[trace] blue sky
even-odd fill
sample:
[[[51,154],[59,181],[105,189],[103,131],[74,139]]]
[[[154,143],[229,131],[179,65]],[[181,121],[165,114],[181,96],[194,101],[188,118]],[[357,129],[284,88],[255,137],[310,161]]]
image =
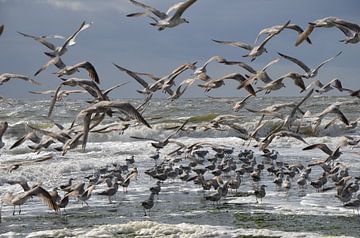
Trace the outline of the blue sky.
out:
[[[197,61],[200,66],[211,56],[220,55],[229,60],[241,60],[258,69],[277,56],[279,52],[299,58],[312,68],[324,60],[343,50],[342,55],[322,68],[317,78],[324,83],[338,77],[346,88],[360,89],[359,66],[360,44],[344,44],[339,42],[343,37],[342,33],[334,28],[326,28],[316,29],[311,35],[312,45],[305,43],[298,47],[294,46],[296,33],[287,29],[269,41],[266,47],[269,53],[264,54],[251,63],[249,59],[241,57],[247,52],[243,49],[215,44],[210,39],[238,41],[252,43],[260,30],[267,27],[284,23],[289,20],[305,28],[308,22],[329,16],[334,16],[360,24],[360,1],[356,0],[341,1],[319,0],[303,0],[299,1],[279,0],[199,0],[188,9],[183,15],[190,23],[159,32],[149,25],[150,19],[145,17],[127,18],[126,14],[142,10],[125,0],[4,0],[0,0],[0,24],[5,24],[5,30],[0,39],[0,71],[33,75],[49,58],[43,54],[45,48],[34,40],[20,36],[16,31],[36,35],[59,34],[67,37],[73,33],[84,20],[94,22],[92,26],[77,37],[77,42],[62,58],[66,64],[71,65],[86,60],[93,63],[99,75],[102,89],[130,80],[131,82],[111,94],[113,98],[141,97],[135,90],[141,88],[137,82],[117,70],[111,63],[115,63],[135,71],[148,72],[160,76],[165,75],[180,64]],[[34,79],[44,84],[40,86],[34,86],[22,81],[13,81],[0,86],[0,95],[11,98],[41,98],[40,96],[30,94],[28,90],[41,90],[54,89],[61,81],[51,73],[56,71],[55,66],[51,66]],[[209,95],[241,97],[247,95],[245,91],[236,89],[237,83],[228,81],[224,87],[210,91]],[[274,79],[290,71],[302,72],[298,66],[284,60],[282,60],[269,69],[270,76]],[[211,63],[208,67],[208,74],[214,78],[233,72],[245,73],[243,69]],[[276,96],[301,96],[290,80],[285,82],[287,87],[270,95]],[[168,7],[177,2],[176,0],[141,0],[145,3],[165,11]],[[204,95],[203,91],[194,84],[191,89],[185,93],[184,97],[198,97]],[[190,76],[190,72],[186,72],[177,79],[178,83]],[[82,71],[73,77],[86,78],[87,74]],[[60,40],[54,40],[54,44],[62,44]],[[159,91],[158,96],[163,95]]]

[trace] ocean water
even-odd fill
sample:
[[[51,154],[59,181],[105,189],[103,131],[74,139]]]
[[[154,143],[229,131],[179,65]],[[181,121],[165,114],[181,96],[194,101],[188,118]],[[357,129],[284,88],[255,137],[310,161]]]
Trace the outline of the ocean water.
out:
[[[234,149],[232,156],[240,168],[242,162],[238,159],[237,154],[244,149],[253,149],[257,163],[264,161],[263,152],[254,147],[257,143],[244,141],[235,130],[224,127],[219,130],[204,130],[205,126],[217,116],[230,114],[238,117],[234,121],[250,131],[254,130],[261,115],[251,113],[243,109],[238,112],[233,111],[230,105],[215,99],[206,98],[180,99],[174,102],[158,99],[153,100],[143,115],[153,127],[152,129],[134,123],[122,134],[116,131],[104,134],[90,133],[85,152],[78,148],[71,150],[63,156],[55,150],[56,144],[35,154],[28,146],[34,144],[28,141],[13,150],[9,150],[10,146],[26,132],[30,132],[29,124],[48,130],[57,131],[56,127],[46,117],[50,101],[12,101],[12,106],[1,103],[0,121],[8,121],[9,127],[3,138],[6,146],[0,150],[0,196],[9,191],[16,193],[23,191],[19,185],[9,185],[4,181],[19,178],[26,179],[30,185],[41,182],[43,187],[48,190],[66,183],[71,178],[75,179],[74,183],[88,181],[85,177],[91,175],[104,168],[112,168],[113,164],[124,165],[127,158],[134,156],[139,175],[137,179],[131,180],[126,194],[121,187],[112,199],[114,203],[108,203],[108,198],[95,194],[107,188],[105,184],[97,184],[87,206],[71,198],[68,206],[58,214],[53,212],[36,197],[29,199],[21,208],[21,214],[12,215],[13,207],[4,204],[1,211],[0,233],[2,237],[167,237],[346,237],[360,237],[360,217],[358,209],[345,207],[335,196],[334,184],[330,181],[325,185],[326,190],[319,192],[309,184],[304,188],[299,188],[296,183],[299,174],[291,181],[291,188],[287,191],[277,188],[273,182],[274,176],[262,171],[260,182],[253,182],[248,173],[243,175],[240,187],[237,191],[229,191],[228,195],[215,204],[204,199],[215,190],[206,191],[192,182],[183,182],[179,178],[169,179],[163,182],[160,194],[155,199],[155,204],[145,217],[141,202],[149,198],[149,187],[156,185],[156,180],[145,174],[146,170],[154,167],[156,162],[149,157],[156,154],[156,149],[152,147],[150,140],[135,140],[131,136],[165,139],[173,131],[165,129],[179,124],[187,118],[192,118],[186,126],[195,125],[199,128],[194,131],[181,131],[171,139],[187,145],[198,142],[203,142]],[[268,148],[280,152],[277,161],[291,164],[300,163],[306,166],[318,160],[325,159],[326,155],[318,149],[307,151],[301,150],[308,145],[293,138],[283,137],[274,139]],[[343,139],[343,135],[359,136],[359,127],[349,129],[339,122],[325,129],[326,123],[332,120],[333,114],[325,117],[316,136],[310,134],[311,118],[305,119],[302,133],[308,144],[325,143],[333,150]],[[346,97],[328,97],[316,96],[308,100],[301,108],[304,111],[310,110],[314,115],[336,101],[345,102],[340,108],[351,122],[359,117],[359,100],[353,100]],[[54,111],[54,120],[66,127],[70,125],[79,111],[87,105],[81,101],[64,101],[58,103]],[[348,174],[353,177],[360,176],[360,164],[359,147],[347,147],[341,149],[343,155],[337,160],[350,169]],[[301,98],[290,98],[260,97],[253,100],[246,106],[257,110],[276,103],[298,102]],[[178,148],[177,144],[169,143],[160,153],[160,158],[157,164],[165,163],[174,158],[169,153]],[[259,133],[259,137],[265,137],[282,120],[266,117],[267,124]],[[261,184],[266,184],[266,196],[258,203],[251,193]],[[187,165],[193,160],[177,154],[173,168]],[[320,166],[313,166],[308,183],[317,179],[323,172]],[[53,155],[52,159],[40,162],[32,161],[47,155]],[[114,116],[103,121],[102,126],[119,120]],[[21,164],[18,169],[10,172],[8,167],[15,163]],[[234,176],[234,172],[222,175],[222,179],[226,181]],[[216,153],[208,146],[204,146],[210,151],[206,158],[212,158]],[[139,105],[141,100],[130,99],[132,105]],[[209,179],[212,175],[207,172],[204,176]],[[209,165],[206,161],[198,167]],[[280,111],[286,115],[289,109]],[[82,125],[82,120],[75,122]],[[265,163],[265,168],[271,166]]]

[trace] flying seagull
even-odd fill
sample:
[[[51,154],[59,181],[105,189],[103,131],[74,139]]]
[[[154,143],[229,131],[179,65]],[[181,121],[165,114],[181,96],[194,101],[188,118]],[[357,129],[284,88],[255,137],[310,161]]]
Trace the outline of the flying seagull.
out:
[[[195,0],[188,0],[184,2],[180,2],[172,6],[168,9],[166,13],[162,12],[155,8],[144,4],[134,0],[130,0],[130,2],[137,6],[141,7],[145,9],[145,12],[140,12],[128,14],[127,17],[130,17],[141,16],[145,15],[151,18],[154,22],[149,24],[158,28],[159,31],[163,30],[166,28],[171,28],[183,23],[189,23],[189,21],[184,18],[181,17],[184,12],[188,8],[194,3],[197,1]],[[168,15],[173,11],[175,11],[173,15]]]
[[[98,84],[100,83],[99,78],[94,66],[89,62],[88,61],[84,61],[82,62],[81,62],[72,66],[67,66],[61,69],[55,73],[53,73],[58,75],[58,77],[61,77],[65,75],[71,75],[78,71],[80,67],[81,68],[85,69],[88,72],[89,76],[92,80]]]
[[[225,41],[213,40],[214,42],[222,44],[234,46],[239,47],[245,49],[249,51],[249,53],[245,55],[242,56],[245,57],[250,57],[252,62],[253,60],[257,59],[255,58],[261,55],[265,52],[267,52],[267,50],[265,48],[265,44],[272,38],[276,35],[277,35],[290,24],[290,21],[289,21],[283,25],[277,30],[273,32],[266,37],[263,42],[258,45],[254,46],[245,43],[239,42]]]
[[[316,68],[312,69],[311,69],[301,61],[295,58],[279,53],[278,54],[282,57],[296,64],[300,67],[305,71],[304,77],[307,78],[312,78],[316,77],[320,68],[327,63],[334,59],[342,53],[341,50],[339,53],[332,57],[326,60],[319,64]]]
[[[40,85],[42,84],[34,80],[27,76],[19,74],[7,73],[3,73],[1,74],[0,75],[0,85],[4,84],[4,83],[9,81],[11,79],[21,79],[30,82],[32,84],[36,85]]]

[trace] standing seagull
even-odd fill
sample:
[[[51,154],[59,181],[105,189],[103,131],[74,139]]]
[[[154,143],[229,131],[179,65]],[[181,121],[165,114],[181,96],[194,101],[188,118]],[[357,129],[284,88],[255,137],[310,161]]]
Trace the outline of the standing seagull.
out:
[[[107,189],[103,191],[97,193],[97,195],[101,195],[108,196],[109,203],[112,203],[111,198],[112,197],[115,195],[118,190],[118,179],[115,177],[113,184]]]
[[[151,193],[148,199],[142,202],[141,204],[144,210],[144,216],[147,216],[146,211],[146,209],[149,210],[154,206],[154,199],[155,193]]]
[[[164,30],[166,28],[171,28],[183,23],[190,23],[185,18],[181,18],[182,15],[186,9],[196,2],[196,0],[188,0],[184,2],[180,2],[172,6],[168,9],[166,13],[160,11],[152,7],[136,1],[134,0],[130,0],[130,2],[137,6],[141,7],[145,9],[145,12],[141,12],[128,14],[127,17],[130,17],[146,15],[155,21],[154,23],[150,23],[150,25],[158,27],[158,31]],[[175,11],[175,12],[172,16],[168,14],[173,11]],[[153,14],[154,15],[149,15],[149,14]]]

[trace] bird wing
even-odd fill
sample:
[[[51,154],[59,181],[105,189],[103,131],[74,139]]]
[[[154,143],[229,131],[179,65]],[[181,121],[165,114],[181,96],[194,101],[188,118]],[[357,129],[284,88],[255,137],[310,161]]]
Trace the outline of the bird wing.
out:
[[[166,12],[167,16],[168,15],[173,11],[176,11],[180,6],[184,4],[184,2],[180,2],[176,3],[174,5],[170,6]]]
[[[357,32],[357,33],[360,32],[360,26],[358,24],[350,22],[340,19],[336,19],[334,22],[335,26],[337,24],[341,25],[346,28],[347,28],[352,31]]]
[[[29,93],[36,94],[43,94],[41,95],[51,94],[55,92],[54,90],[47,90],[45,91],[29,91]]]
[[[78,34],[82,31],[88,28],[93,24],[91,23],[87,23],[84,21],[83,21],[79,28],[75,31],[73,35],[72,35],[68,38],[67,39],[61,48],[60,52],[65,48],[68,46],[74,45],[76,43],[75,41]]]
[[[213,61],[216,61],[220,63],[224,62],[226,60],[221,56],[216,55],[211,57],[204,63],[204,65],[202,67],[202,68],[206,68],[209,63]]]
[[[174,5],[177,9],[172,18],[180,18],[181,16],[187,8],[191,6],[191,5],[197,1],[198,0],[189,0],[187,1],[182,3],[177,6],[176,6],[177,4]]]
[[[245,43],[232,41],[226,41],[214,40],[215,39],[211,40],[214,41],[214,42],[222,44],[227,45],[238,47],[248,50],[252,50],[254,48],[250,45]]]
[[[341,50],[338,54],[326,60],[321,63],[313,70],[313,74],[317,74],[318,70],[325,64],[334,59],[342,53]]]
[[[15,142],[9,149],[10,150],[22,144],[28,139],[29,135],[29,133],[27,133],[24,135]],[[32,133],[34,132],[29,132]]]
[[[322,150],[324,152],[329,155],[331,155],[333,152],[327,145],[322,143],[317,143],[319,144],[314,144],[306,147],[302,149],[305,150],[309,150],[317,148]]]
[[[151,128],[151,127],[148,123],[136,109],[129,103],[119,102],[115,102],[113,101],[112,107],[114,107],[118,109],[122,112],[129,116],[134,118],[138,120],[140,122],[145,125],[149,128]]]
[[[71,67],[75,69],[79,68],[83,68],[87,71],[89,76],[92,80],[98,84],[100,83],[99,78],[94,66],[89,62],[87,61],[83,61],[85,62],[81,62]]]
[[[56,212],[60,209],[59,208],[58,206],[52,198],[48,191],[47,191],[43,188],[40,186],[35,186],[37,187],[30,189],[27,193],[26,191],[27,196],[37,196],[41,198],[42,202],[48,206],[48,207]]]
[[[277,133],[276,134],[275,132],[276,136],[285,137],[292,137],[298,140],[304,142],[302,143],[308,144],[299,134],[289,131],[281,131]]]
[[[264,41],[259,45],[259,49],[263,48],[268,41],[273,37],[278,34],[290,24],[290,20],[282,26],[279,30],[273,33],[266,37]]]
[[[301,61],[295,58],[282,54],[278,52],[279,55],[284,58],[296,64],[303,69],[306,73],[310,73],[311,71],[309,67],[307,66]]]
[[[308,27],[300,34],[298,36],[295,42],[295,46],[299,46],[305,39],[308,39],[308,37],[312,32],[314,30],[315,26],[314,24],[308,24]]]
[[[298,25],[294,24],[290,24],[285,28],[291,29],[297,31],[299,35],[305,31]],[[312,43],[309,37],[307,37],[305,38],[308,43],[311,44],[312,44]]]
[[[274,64],[280,61],[280,58],[277,58],[271,61],[263,67],[261,71],[264,71],[269,67]]]
[[[149,86],[147,82],[146,81],[139,77],[137,72],[131,71],[120,66],[114,63],[113,63],[115,67],[119,69],[119,70],[124,72],[126,73],[133,78],[145,88],[148,88]]]
[[[52,96],[52,100],[51,100],[48,114],[48,118],[50,118],[56,102],[58,97],[59,92],[61,88],[63,85],[64,84],[60,84],[56,90],[53,97]]]
[[[34,76],[36,76],[41,72],[44,70],[45,70],[52,64],[56,65],[58,68],[62,68],[63,65],[65,67],[66,65],[61,61],[60,57],[57,56],[52,58],[38,70],[35,72]]]
[[[130,2],[137,6],[144,8],[145,10],[150,12],[154,14],[156,16],[161,19],[164,19],[169,16],[166,13],[162,12],[155,8],[151,6],[143,4],[144,3],[142,3],[134,0],[130,0]],[[130,14],[126,15],[129,17],[130,16],[136,16],[132,14]]]
[[[249,72],[255,74],[258,72],[249,65],[243,62],[239,61],[230,61],[224,60],[220,62],[219,61],[217,62],[227,65],[238,65],[238,66],[243,68]]]
[[[19,74],[11,74],[11,78],[15,78],[20,79],[27,81],[28,81],[33,84],[36,85],[42,85],[42,84],[34,80],[27,76]]]
[[[45,130],[34,127],[30,125],[27,126],[34,130],[38,131],[43,134],[55,139],[62,143],[64,143],[69,139],[71,139],[72,138],[68,135],[63,133],[61,134],[60,134]]]
[[[131,81],[129,81],[119,84],[115,85],[111,87],[106,90],[103,91],[103,95],[105,95],[105,96],[111,92],[112,91],[120,87],[129,83]]]
[[[52,50],[56,50],[56,47],[51,43],[45,40],[44,37],[39,37],[26,34],[18,31],[18,33],[24,36],[24,37],[28,37],[33,39],[37,41],[42,44],[48,48]]]
[[[345,116],[338,108],[334,108],[333,110],[332,108],[332,112],[336,114],[339,119],[344,123],[349,126],[349,122],[348,120]]]

